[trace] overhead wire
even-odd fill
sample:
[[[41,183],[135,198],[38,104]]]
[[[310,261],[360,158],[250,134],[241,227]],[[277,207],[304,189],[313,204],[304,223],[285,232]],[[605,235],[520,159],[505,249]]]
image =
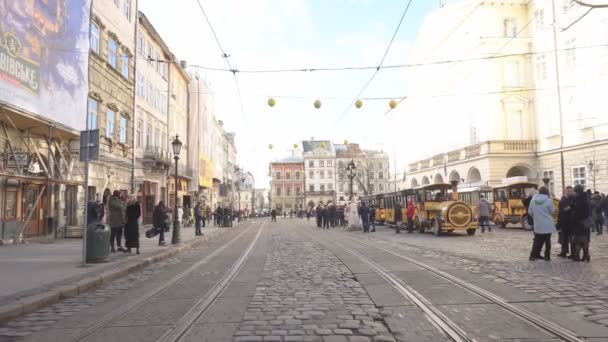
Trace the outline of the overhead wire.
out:
[[[413,0],[409,0],[403,12],[399,22],[387,47],[380,62],[372,75],[364,85],[355,97],[348,105],[344,111],[340,116],[334,123],[333,126],[337,125],[346,115],[352,106],[368,87],[379,72],[383,64],[394,41],[398,32],[409,9]]]

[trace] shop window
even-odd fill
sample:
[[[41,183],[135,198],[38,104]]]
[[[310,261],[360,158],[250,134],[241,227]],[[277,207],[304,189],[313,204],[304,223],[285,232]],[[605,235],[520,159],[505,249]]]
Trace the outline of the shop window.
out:
[[[12,220],[16,219],[17,211],[17,188],[8,188],[5,193],[4,213],[3,218],[5,220]]]

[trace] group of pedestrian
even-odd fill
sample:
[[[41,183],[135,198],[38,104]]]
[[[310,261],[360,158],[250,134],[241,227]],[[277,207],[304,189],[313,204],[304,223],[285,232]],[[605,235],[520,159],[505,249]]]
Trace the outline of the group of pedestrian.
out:
[[[531,260],[543,259],[547,261],[551,261],[551,235],[559,230],[559,241],[561,245],[561,251],[559,257],[572,259],[574,261],[581,261],[590,262],[590,242],[592,227],[598,230],[598,234],[601,234],[601,227],[603,223],[597,215],[601,209],[602,201],[601,195],[586,192],[581,184],[574,187],[567,187],[564,195],[560,200],[558,208],[558,222],[556,227],[553,220],[554,206],[547,187],[541,187],[536,195],[529,201],[528,214],[532,219],[534,234],[533,244],[529,259]],[[540,255],[544,246],[544,257]],[[602,216],[601,210],[598,216]],[[595,224],[599,222],[599,227]]]
[[[347,226],[347,222],[346,215],[348,211],[345,205],[336,206],[335,204],[331,202],[325,205],[319,203],[314,211],[314,216],[316,217],[317,227],[320,228],[326,229],[343,226],[341,227]]]
[[[403,208],[401,202],[397,201],[394,206],[393,211],[394,211],[395,231],[397,234],[401,233],[401,229],[404,225],[407,233],[412,233],[414,230],[414,222],[415,208],[414,203],[411,198],[408,202],[406,209],[406,221],[404,221],[403,216]]]
[[[227,206],[223,207],[220,204],[213,213],[213,218],[214,226],[223,227],[233,227],[233,221],[237,216],[238,212],[234,210],[231,206]]]
[[[136,249],[136,253],[140,255],[139,232],[139,220],[141,216],[141,207],[135,195],[130,195],[127,197],[116,189],[108,201],[108,221],[111,231],[110,241],[111,253],[122,252],[131,253],[133,248]],[[123,232],[125,239],[125,248],[122,247],[122,242]]]

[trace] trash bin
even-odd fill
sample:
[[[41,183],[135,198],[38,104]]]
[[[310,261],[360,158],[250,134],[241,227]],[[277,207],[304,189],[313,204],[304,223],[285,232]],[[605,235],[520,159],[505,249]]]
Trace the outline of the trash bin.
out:
[[[87,226],[86,255],[86,263],[98,263],[107,261],[110,254],[110,230],[108,226],[99,221],[94,221]]]

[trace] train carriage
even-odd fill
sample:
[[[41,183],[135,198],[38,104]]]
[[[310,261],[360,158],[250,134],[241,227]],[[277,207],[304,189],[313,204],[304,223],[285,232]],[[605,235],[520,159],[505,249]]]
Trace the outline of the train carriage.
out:
[[[485,185],[481,185],[479,186],[475,186],[463,188],[459,188],[457,192],[459,200],[467,204],[472,210],[475,216],[477,212],[477,205],[482,195],[487,199],[491,206],[493,205],[493,191],[492,187]]]
[[[527,211],[522,201],[531,194],[537,192],[538,184],[529,182],[519,182],[493,187],[494,207],[492,220],[495,224],[505,228],[509,223],[514,224],[520,223],[522,227],[528,230],[532,229],[529,224],[527,218]],[[553,197],[554,205],[554,221],[557,222],[559,200]]]
[[[416,210],[414,220],[415,227],[420,233],[430,228],[437,237],[445,232],[465,231],[469,235],[474,235],[478,226],[477,222],[474,220],[473,211],[467,203],[458,200],[458,193],[449,194],[453,187],[449,184],[433,184],[420,187],[415,189],[416,205]]]

